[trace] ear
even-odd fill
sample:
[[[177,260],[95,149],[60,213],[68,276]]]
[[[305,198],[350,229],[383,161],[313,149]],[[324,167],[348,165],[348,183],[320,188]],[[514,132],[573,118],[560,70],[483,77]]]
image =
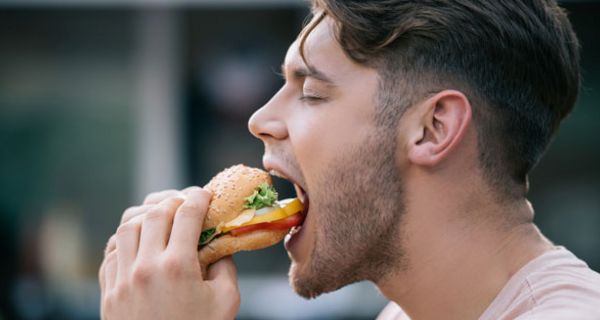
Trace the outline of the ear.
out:
[[[437,165],[443,161],[462,140],[471,122],[472,114],[471,106],[469,101],[463,93],[453,90],[445,90],[426,100],[418,106],[419,112],[416,113],[417,119],[417,125],[411,128],[408,155],[409,160],[414,163],[419,165],[432,167]]]

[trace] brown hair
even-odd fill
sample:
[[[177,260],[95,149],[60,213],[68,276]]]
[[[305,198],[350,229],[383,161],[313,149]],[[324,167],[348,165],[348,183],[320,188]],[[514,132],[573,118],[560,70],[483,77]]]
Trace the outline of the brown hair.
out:
[[[514,194],[516,182],[520,187],[517,196],[524,196],[527,175],[542,155],[560,123],[572,109],[578,94],[580,78],[578,42],[567,16],[554,0],[412,0],[313,0],[313,10],[317,16],[301,35],[301,47],[309,32],[327,15],[334,20],[336,38],[347,55],[356,62],[377,68],[381,77],[378,122],[394,126],[405,110],[428,93],[451,88],[462,91],[469,99],[473,107],[474,124],[477,129],[481,165],[492,184]]]

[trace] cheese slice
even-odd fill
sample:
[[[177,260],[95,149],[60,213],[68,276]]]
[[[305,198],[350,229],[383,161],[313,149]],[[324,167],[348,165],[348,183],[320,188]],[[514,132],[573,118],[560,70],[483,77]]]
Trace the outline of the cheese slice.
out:
[[[251,209],[246,210],[239,216],[233,220],[217,227],[217,232],[227,232],[240,227],[256,224],[270,222],[283,219],[302,211],[303,207],[302,203],[297,197],[287,202],[282,202],[283,207],[279,208],[273,207],[273,210],[267,213],[260,215],[255,215],[255,210]]]
[[[254,218],[256,211],[257,210],[252,209],[249,209],[245,210],[238,216],[234,219],[226,223],[223,227],[238,227],[250,221]]]

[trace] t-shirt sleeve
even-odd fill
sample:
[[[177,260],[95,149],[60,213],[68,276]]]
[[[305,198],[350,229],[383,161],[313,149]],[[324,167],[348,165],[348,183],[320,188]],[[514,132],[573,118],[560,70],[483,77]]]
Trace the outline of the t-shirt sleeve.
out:
[[[389,302],[380,313],[376,319],[377,320],[410,320],[410,319],[405,313],[397,304],[393,302]]]

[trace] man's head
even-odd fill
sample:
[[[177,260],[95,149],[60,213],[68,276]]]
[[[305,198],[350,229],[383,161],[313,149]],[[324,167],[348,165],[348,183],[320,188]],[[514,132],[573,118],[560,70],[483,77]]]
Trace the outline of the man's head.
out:
[[[579,88],[579,63],[578,42],[565,13],[553,0],[526,0],[494,1],[484,0],[364,1],[360,0],[340,1],[315,0],[312,5],[315,12],[324,13],[335,21],[335,34],[346,54],[356,62],[374,67],[382,78],[380,118],[394,124],[403,111],[428,93],[446,89],[456,89],[465,93],[473,107],[474,124],[478,132],[480,161],[489,179],[501,195],[524,196],[527,175],[542,155],[562,119],[572,110]]]
[[[524,196],[527,174],[539,158],[560,122],[572,108],[578,89],[577,41],[563,12],[552,1],[366,1],[362,0],[326,1],[314,0],[315,16],[288,51],[284,64],[285,84],[275,96],[249,120],[250,131],[265,143],[264,165],[290,178],[308,194],[310,201],[308,215],[301,232],[287,245],[293,262],[290,272],[291,283],[299,294],[311,297],[363,279],[377,281],[389,273],[398,272],[410,266],[410,258],[404,255],[404,219],[411,201],[405,186],[421,168],[433,177],[457,162],[478,163],[478,172],[500,200]]]

